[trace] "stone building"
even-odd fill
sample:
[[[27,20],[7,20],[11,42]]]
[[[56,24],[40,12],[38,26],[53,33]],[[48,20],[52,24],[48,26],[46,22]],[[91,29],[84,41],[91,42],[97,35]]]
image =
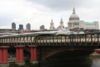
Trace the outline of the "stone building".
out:
[[[69,30],[75,31],[80,30],[98,30],[99,29],[99,25],[98,21],[91,22],[87,22],[80,20],[79,16],[76,14],[75,9],[74,7],[73,10],[72,14],[69,18],[68,26]]]

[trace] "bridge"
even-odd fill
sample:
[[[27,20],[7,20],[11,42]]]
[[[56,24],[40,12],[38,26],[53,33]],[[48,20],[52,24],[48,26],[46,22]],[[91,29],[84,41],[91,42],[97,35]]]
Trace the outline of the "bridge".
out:
[[[59,56],[62,55],[62,58],[65,54],[65,57],[70,57],[71,59],[69,60],[67,58],[67,63],[72,64],[74,64],[86,62],[86,57],[90,55],[88,54],[91,54],[94,50],[99,48],[100,46],[100,33],[92,33],[76,34],[68,34],[64,33],[50,32],[36,32],[34,33],[18,34],[12,35],[8,35],[0,36],[0,65],[2,65],[0,66],[7,65],[11,62],[14,62],[20,65],[24,64],[26,60],[27,61],[28,61],[34,64],[38,63],[42,66],[41,67],[47,63],[48,61],[52,62],[51,65],[55,60],[53,59]],[[76,63],[72,61],[78,61]],[[73,59],[76,57],[78,59]],[[70,60],[72,60],[71,62]]]

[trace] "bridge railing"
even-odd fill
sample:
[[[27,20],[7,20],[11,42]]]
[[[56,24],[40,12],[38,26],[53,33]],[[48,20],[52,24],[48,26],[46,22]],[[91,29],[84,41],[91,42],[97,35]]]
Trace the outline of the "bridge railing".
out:
[[[62,43],[66,44],[70,43],[98,43],[99,45],[100,39],[100,34],[98,33],[91,33],[87,34],[77,34],[63,35],[40,35],[36,36],[32,35],[24,36],[14,36],[0,37],[0,43],[36,43],[36,45],[47,44],[51,44],[52,43],[57,44]],[[93,44],[95,45],[97,44]]]
[[[44,36],[42,35],[43,36],[38,36],[36,39],[36,43],[96,43],[100,42],[100,34],[74,34],[70,35],[64,35],[50,36]]]
[[[28,36],[24,37],[4,37],[0,38],[0,43],[29,43],[27,42],[31,43],[29,42],[34,42],[34,36]]]

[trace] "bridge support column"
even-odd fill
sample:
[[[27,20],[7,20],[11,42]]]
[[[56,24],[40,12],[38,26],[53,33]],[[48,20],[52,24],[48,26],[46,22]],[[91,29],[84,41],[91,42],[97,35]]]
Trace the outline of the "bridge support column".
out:
[[[23,50],[24,50],[22,46],[20,47],[21,46],[17,46],[16,49],[16,63],[20,65],[23,65],[24,63],[24,55]]]
[[[0,51],[0,64],[2,64],[2,60],[3,62],[2,57],[3,52],[1,48]]]
[[[8,48],[6,47],[1,47],[0,50],[0,67],[8,67],[9,66],[8,61]]]
[[[30,47],[30,51],[31,55],[30,61],[35,64],[38,63],[37,56],[37,48],[35,47]]]

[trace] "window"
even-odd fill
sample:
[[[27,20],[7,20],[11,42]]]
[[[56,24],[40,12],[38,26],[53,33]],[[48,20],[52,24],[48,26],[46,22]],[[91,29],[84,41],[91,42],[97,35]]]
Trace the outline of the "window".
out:
[[[79,25],[79,23],[74,23],[74,25]]]

